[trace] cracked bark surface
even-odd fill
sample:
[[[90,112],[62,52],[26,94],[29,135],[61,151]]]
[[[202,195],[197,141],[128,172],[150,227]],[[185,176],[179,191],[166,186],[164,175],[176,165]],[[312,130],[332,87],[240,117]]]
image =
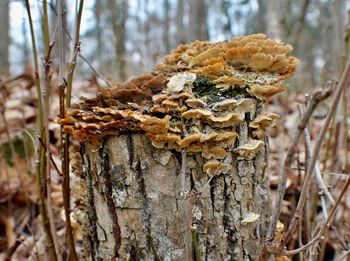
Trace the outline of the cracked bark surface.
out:
[[[147,137],[142,134],[126,134],[105,139],[100,150],[94,152],[88,144],[82,144],[81,154],[83,161],[82,179],[86,187],[87,239],[84,243],[92,260],[164,260],[257,260],[265,233],[269,215],[269,193],[268,178],[266,174],[267,158],[267,146],[252,160],[239,159],[231,153],[231,163],[233,167],[231,173],[214,176],[207,185],[210,177],[202,172],[204,161],[200,153],[186,156],[186,185],[187,197],[181,196],[181,154],[171,150],[154,148]],[[239,135],[233,147],[246,143],[249,135],[246,121],[236,127]],[[257,220],[246,224],[241,223],[251,212],[260,215]]]

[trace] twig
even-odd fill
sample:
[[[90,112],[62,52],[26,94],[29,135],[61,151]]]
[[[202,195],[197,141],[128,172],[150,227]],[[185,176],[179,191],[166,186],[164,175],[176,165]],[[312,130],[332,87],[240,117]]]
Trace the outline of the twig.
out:
[[[328,162],[331,157],[330,156],[332,141],[333,136],[335,138],[336,138],[334,134],[335,127],[334,121],[335,123],[335,119],[333,118],[331,123],[330,124],[329,133],[326,144],[326,149],[325,156],[323,162],[323,170],[327,168]]]
[[[348,115],[348,113],[347,90],[344,90],[342,98],[342,107],[343,113],[342,117],[343,131],[343,143],[345,151],[344,155],[345,159],[345,169],[349,171],[349,158],[348,154],[349,148],[348,127],[347,119]],[[348,23],[344,31],[344,54],[342,58],[341,65],[341,71],[342,73],[344,69],[346,64],[346,60],[347,60],[349,56],[350,40],[350,14],[348,11]]]
[[[76,20],[76,39],[74,52],[73,52],[68,74],[68,84],[63,76],[64,68],[64,64],[63,35],[64,28],[62,19],[63,11],[63,6],[62,1],[59,1],[59,14],[58,16],[59,22],[59,79],[61,82],[59,86],[60,117],[63,119],[65,116],[66,107],[70,107],[71,97],[71,93],[73,77],[75,66],[76,60],[76,56],[79,51],[79,45],[80,47],[79,38],[80,24],[84,0],[80,0],[79,11]],[[70,260],[78,260],[77,253],[76,254],[74,239],[70,219],[70,197],[69,162],[69,135],[63,131],[63,126],[61,126],[61,151],[62,169],[63,179],[62,184],[63,202],[65,211],[66,225],[66,232],[67,244],[69,247],[69,254]],[[67,86],[67,95],[65,100],[65,90]]]
[[[46,54],[49,53],[50,44],[49,27],[48,17],[47,4],[47,0],[43,0],[42,6],[43,8],[43,13],[42,20],[43,18],[42,25],[42,30],[44,45],[45,50],[44,50]]]
[[[297,207],[297,210],[302,210],[304,206],[307,193],[309,189],[312,176],[315,168],[316,162],[318,158],[327,130],[332,118],[334,115],[343,91],[348,84],[348,82],[350,71],[350,58],[348,61],[341,80],[340,85],[336,92],[329,112],[322,127],[314,148],[310,163],[307,170],[306,177],[302,190],[306,191],[300,195]],[[297,221],[300,217],[297,211],[294,214],[287,231],[284,235],[281,243],[284,245],[288,242],[292,235],[296,226]]]
[[[326,220],[328,216],[327,208],[326,203],[324,197],[324,195],[321,195],[320,198],[320,202],[322,210],[324,215],[324,219]]]
[[[51,231],[57,231],[56,226],[54,220],[52,208],[51,187],[51,155],[49,149],[45,149],[49,147],[50,142],[49,135],[49,118],[50,108],[49,104],[51,93],[51,77],[50,73],[51,69],[51,53],[55,43],[55,33],[52,39],[49,43],[49,32],[48,28],[49,26],[48,22],[46,1],[44,1],[43,4],[44,13],[43,22],[44,43],[45,47],[46,55],[43,59],[44,75],[44,85],[42,89],[42,98],[44,106],[43,114],[44,120],[44,127],[41,136],[44,137],[40,140],[46,145],[44,146],[46,157],[46,161],[42,164],[47,166],[46,167],[45,179],[47,191],[47,200],[46,200],[48,216],[53,222],[50,223],[51,227]],[[57,247],[58,245],[56,233],[53,233],[53,238],[54,244],[56,248],[56,253],[60,253],[59,252]],[[58,254],[57,257],[59,261],[62,260],[61,256]]]
[[[43,224],[46,237],[46,244],[50,258],[57,260],[57,256],[56,247],[53,238],[52,233],[56,231],[51,231],[51,227],[50,223],[54,221],[50,220],[47,214],[46,201],[47,191],[44,173],[43,168],[44,170],[45,155],[44,151],[40,146],[39,151],[39,162],[38,166],[40,197],[39,196],[40,203],[40,207]],[[39,129],[41,134],[44,125],[43,116],[43,105],[41,95],[41,88],[39,74],[39,68],[37,50],[35,38],[34,28],[30,9],[29,0],[25,0],[25,3],[29,22],[32,42],[33,55],[34,59],[35,79],[36,84],[37,88],[38,100],[38,113]]]
[[[334,200],[332,196],[328,190],[323,179],[320,170],[319,163],[320,162],[316,161],[315,168],[315,173],[316,181],[320,190],[322,191],[323,195],[325,195],[331,204],[334,204]],[[307,154],[311,156],[311,142],[310,135],[307,127],[306,129],[305,127],[304,132],[305,145],[307,152]]]
[[[322,171],[321,173],[330,175],[341,176],[348,177],[350,174],[350,173],[340,173],[336,172]]]
[[[85,0],[80,0],[79,3],[79,8],[76,15],[75,26],[74,48],[71,58],[69,66],[67,81],[66,100],[66,107],[70,107],[71,103],[71,99],[72,89],[74,70],[75,71],[77,55],[80,51],[80,26],[81,20],[84,1]],[[62,24],[62,28],[63,30],[63,26]]]
[[[62,174],[60,170],[59,170],[57,165],[54,160],[50,151],[49,150],[50,160],[52,163],[59,176],[62,176]],[[46,150],[44,151],[48,151],[48,150],[45,143],[43,141],[41,137],[39,136],[38,135],[38,139],[41,145]]]
[[[111,83],[96,70],[88,60],[87,58],[80,53],[77,55],[89,66],[92,71],[97,77],[101,79],[106,83],[108,87],[112,87]]]

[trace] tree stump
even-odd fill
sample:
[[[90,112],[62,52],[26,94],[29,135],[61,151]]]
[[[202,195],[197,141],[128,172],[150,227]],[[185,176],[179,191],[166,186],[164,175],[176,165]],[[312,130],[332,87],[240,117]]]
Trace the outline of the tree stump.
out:
[[[89,258],[97,260],[258,260],[269,221],[269,182],[266,169],[268,164],[268,143],[265,131],[278,116],[266,110],[266,101],[273,95],[284,90],[285,86],[278,82],[292,75],[298,63],[297,59],[286,55],[292,47],[266,38],[263,34],[234,38],[230,41],[212,44],[198,41],[190,45],[180,46],[151,74],[142,76],[127,83],[120,83],[113,89],[103,89],[95,99],[86,99],[77,107],[70,110],[66,118],[60,120],[66,131],[79,139],[82,143],[73,156],[73,165],[78,177],[73,187],[77,207],[75,211],[76,218],[81,222],[80,234]]]

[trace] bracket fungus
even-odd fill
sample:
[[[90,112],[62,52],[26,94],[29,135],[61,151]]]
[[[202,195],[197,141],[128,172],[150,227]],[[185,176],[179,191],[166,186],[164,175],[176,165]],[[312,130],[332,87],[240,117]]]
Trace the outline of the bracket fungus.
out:
[[[96,98],[87,99],[67,112],[66,118],[58,120],[64,127],[64,131],[76,137],[82,142],[88,142],[98,149],[100,139],[105,136],[118,135],[128,132],[144,132],[156,148],[167,148],[179,151],[185,149],[190,153],[200,153],[207,161],[202,168],[206,173],[211,175],[229,172],[230,166],[224,159],[230,153],[248,160],[252,159],[264,144],[264,129],[272,125],[276,115],[265,111],[265,102],[272,96],[284,90],[285,86],[281,81],[292,76],[299,62],[295,57],[287,55],[293,48],[277,40],[267,39],[264,34],[235,37],[228,41],[213,43],[201,41],[179,46],[170,54],[165,57],[162,64],[158,65],[153,72],[124,83],[118,83],[112,88],[100,90]],[[239,134],[237,129],[243,121],[248,121],[249,131],[256,133],[254,139],[238,146],[235,140]]]

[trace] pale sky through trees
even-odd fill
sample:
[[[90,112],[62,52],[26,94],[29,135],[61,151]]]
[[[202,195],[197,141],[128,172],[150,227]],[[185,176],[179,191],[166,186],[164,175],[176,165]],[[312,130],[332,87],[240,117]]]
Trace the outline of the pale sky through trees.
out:
[[[207,35],[210,41],[219,41],[232,38],[232,36],[263,32],[270,36],[274,35],[271,25],[278,20],[280,39],[292,43],[296,41],[294,54],[302,54],[301,60],[304,68],[298,70],[304,74],[302,82],[307,82],[307,85],[321,84],[320,78],[314,75],[322,73],[336,73],[341,51],[343,30],[346,20],[346,11],[350,6],[350,1],[341,0],[333,1],[310,1],[306,11],[302,29],[296,40],[294,33],[299,25],[303,1],[279,1],[279,17],[274,17],[268,9],[268,3],[273,0],[221,0],[211,1],[206,2],[206,20]],[[164,23],[165,16],[163,0],[150,1],[142,0],[128,0],[128,12],[125,24],[126,31],[124,43],[127,56],[126,67],[126,77],[133,77],[143,72],[152,70],[156,64],[160,62],[161,57],[167,53],[164,41]],[[116,80],[116,72],[118,67],[115,62],[116,52],[116,40],[119,36],[113,28],[113,12],[109,6],[111,1],[98,1],[102,8],[100,18],[100,41],[97,36],[95,5],[97,1],[85,1],[81,27],[81,52],[90,62],[93,66],[101,70],[101,72]],[[23,70],[24,60],[22,51],[26,43],[28,49],[31,51],[28,22],[23,3],[19,1],[10,1],[10,32],[11,37],[10,56],[10,68],[12,73],[19,73]],[[178,46],[178,0],[168,0],[169,6],[167,34],[170,50]],[[32,10],[40,56],[42,48],[40,25],[41,1],[30,1]],[[190,14],[190,1],[184,1],[183,28],[186,37],[185,42],[191,41],[190,33],[193,26],[189,18]],[[69,32],[73,28],[75,1],[68,1],[68,14],[67,21]],[[77,76],[85,77],[86,72],[90,72],[86,64],[82,62],[78,68]],[[50,18],[51,34],[56,20]],[[52,15],[50,6],[48,16]],[[32,52],[28,51],[29,59]],[[117,3],[116,8],[117,13],[119,7]],[[322,38],[328,41],[318,41]],[[333,41],[329,39],[339,39]],[[54,60],[54,65],[58,63]]]
[[[19,47],[24,44],[23,31],[23,21],[26,27],[27,43],[30,48],[28,20],[23,3],[19,1],[10,2],[10,15],[11,19],[10,23],[12,44],[10,49],[11,69],[12,73],[19,73],[23,66],[21,54],[18,50]],[[220,10],[217,5],[212,4],[218,1],[210,1],[207,24],[209,28],[209,33],[210,41],[221,41],[229,38],[220,30],[217,29],[223,26],[221,25],[226,22],[224,17],[220,15]],[[94,1],[89,0],[84,2],[84,10],[81,24],[82,46],[82,53],[89,53],[93,52],[91,46],[85,41],[84,36],[85,33],[95,26],[94,23],[94,15],[93,11]],[[141,21],[146,22],[147,16],[145,9],[141,9],[137,0],[128,1],[130,13],[130,17],[138,17]],[[149,1],[147,8],[148,12],[155,12],[162,17],[163,7],[160,0],[157,1]],[[239,19],[236,19],[236,21],[232,29],[233,35],[245,34],[245,19]],[[41,7],[41,2],[31,1],[31,6],[34,23],[40,23],[40,14],[38,11]],[[240,11],[243,13],[247,13],[251,11],[256,11],[258,7],[257,0],[252,0],[249,5],[240,7]],[[67,1],[69,5],[68,23],[71,28],[73,25],[74,17],[72,17],[72,10],[74,10],[74,1]],[[170,3],[173,7],[171,12],[173,12],[172,16],[174,18],[176,9],[176,0],[171,0]],[[233,14],[233,18],[238,18],[235,10],[237,7],[231,6],[228,11],[228,12]],[[133,27],[137,26],[132,19],[128,19],[127,26],[129,27]],[[137,61],[141,59],[140,55],[134,51],[131,55]],[[169,31],[176,31],[174,24],[171,24]],[[126,47],[131,51],[133,49],[129,42]],[[42,32],[36,32],[37,36]],[[161,34],[159,34],[159,38],[161,38]],[[239,1],[231,1],[234,2],[241,2]],[[188,19],[186,16],[184,19]]]

